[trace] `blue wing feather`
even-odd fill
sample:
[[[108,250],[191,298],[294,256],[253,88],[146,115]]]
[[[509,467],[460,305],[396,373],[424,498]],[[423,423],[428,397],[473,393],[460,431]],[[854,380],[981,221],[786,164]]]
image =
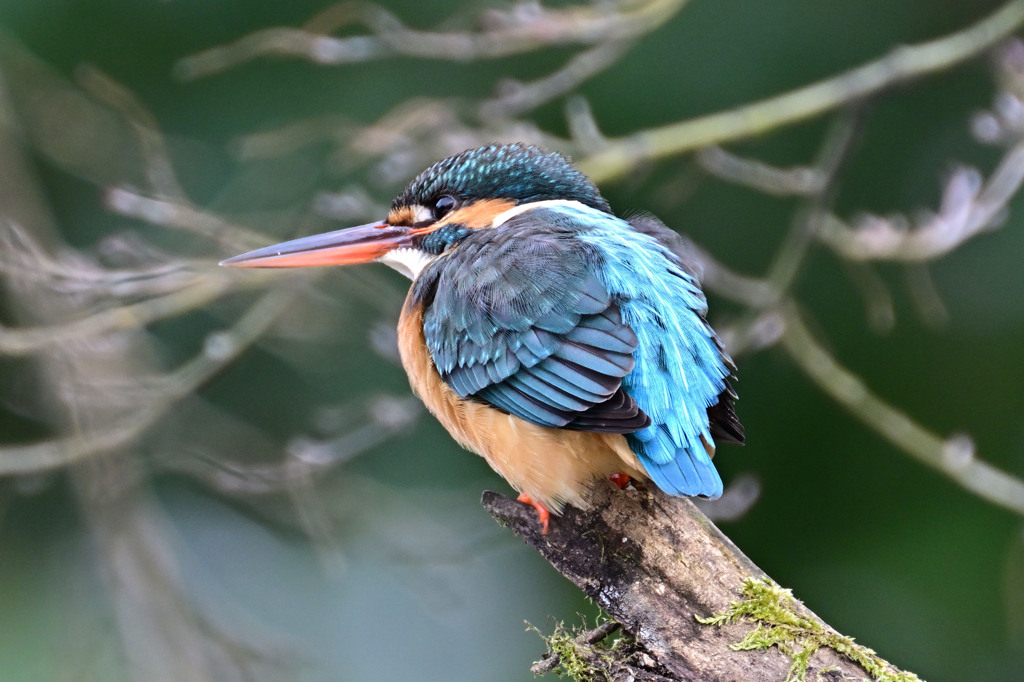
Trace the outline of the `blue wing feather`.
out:
[[[633,225],[586,206],[565,205],[528,210],[497,228],[472,232],[460,246],[434,261],[415,282],[414,294],[425,301],[424,329],[427,346],[443,379],[462,397],[479,399],[516,416],[542,426],[623,433],[654,483],[669,493],[717,497],[723,485],[704,444],[714,445],[709,409],[717,405],[728,434],[742,439],[742,429],[732,412],[728,381],[732,366],[704,317],[708,308],[691,263],[678,255],[670,232],[652,219]]]
[[[541,379],[533,372],[521,372],[509,376],[507,380],[512,387],[536,399],[541,400],[563,411],[580,412],[588,410],[594,404],[584,398],[578,397],[569,392],[564,391]]]
[[[693,272],[661,241],[621,221],[602,220],[587,209],[566,210],[575,220],[595,225],[579,238],[598,247],[606,266],[599,271],[611,295],[624,297],[620,307],[624,321],[638,335],[639,343],[634,355],[636,367],[623,381],[623,388],[632,394],[641,408],[650,416],[653,424],[626,437],[656,485],[670,493],[716,497],[722,493],[722,483],[704,444],[714,445],[708,411],[728,388],[731,364],[719,347],[714,333],[705,320],[707,304]]]
[[[542,380],[554,386],[578,396],[595,404],[607,399],[612,395],[621,382],[612,378],[605,377],[582,367],[556,359],[552,361],[547,360],[538,363],[531,368],[532,374]]]
[[[594,273],[594,251],[568,233],[551,234],[544,229],[511,232],[491,230],[470,235],[457,249],[438,259],[418,278],[414,294],[430,300],[424,314],[424,332],[427,345],[441,376],[461,397],[482,400],[513,415],[544,426],[571,428],[578,419],[582,428],[627,433],[647,425],[647,418],[626,393],[616,398],[623,378],[633,367],[637,337],[626,325],[601,279]]]

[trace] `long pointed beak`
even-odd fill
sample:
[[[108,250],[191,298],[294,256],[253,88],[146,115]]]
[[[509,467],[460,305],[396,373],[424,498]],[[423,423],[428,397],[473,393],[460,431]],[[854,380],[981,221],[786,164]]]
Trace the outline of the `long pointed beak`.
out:
[[[220,266],[272,268],[301,267],[352,264],[372,262],[392,250],[410,246],[414,233],[412,228],[377,222],[360,226],[288,241],[239,255],[220,262]]]

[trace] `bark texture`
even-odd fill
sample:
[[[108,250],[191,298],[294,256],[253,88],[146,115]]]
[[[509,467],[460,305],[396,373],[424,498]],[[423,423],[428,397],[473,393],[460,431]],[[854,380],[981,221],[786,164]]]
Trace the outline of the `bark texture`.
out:
[[[623,491],[598,490],[588,512],[567,508],[564,516],[552,518],[548,535],[541,535],[534,509],[497,493],[485,491],[481,504],[502,524],[512,529],[621,624],[634,641],[610,652],[583,649],[581,655],[611,680],[783,681],[789,676],[793,660],[776,646],[761,650],[738,651],[732,648],[756,627],[746,620],[720,626],[701,623],[694,616],[710,617],[743,600],[744,579],[768,577],[687,499],[669,497],[658,491],[631,487]],[[829,648],[820,648],[811,656],[805,679],[827,681],[872,679],[864,668]],[[794,603],[794,612],[839,636],[799,602]],[[886,672],[896,679],[901,672],[889,667]]]

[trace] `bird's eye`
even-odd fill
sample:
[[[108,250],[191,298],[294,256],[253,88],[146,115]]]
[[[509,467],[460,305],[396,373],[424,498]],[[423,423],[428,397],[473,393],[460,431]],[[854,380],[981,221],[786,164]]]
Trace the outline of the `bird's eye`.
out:
[[[456,202],[455,198],[449,195],[445,195],[436,200],[433,209],[433,214],[435,221],[440,219],[449,213],[455,208]]]

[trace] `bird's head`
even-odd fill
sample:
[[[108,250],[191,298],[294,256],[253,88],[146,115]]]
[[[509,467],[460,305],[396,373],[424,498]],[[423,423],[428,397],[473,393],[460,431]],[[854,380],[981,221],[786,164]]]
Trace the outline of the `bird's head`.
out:
[[[500,226],[508,217],[544,202],[577,202],[601,211],[610,212],[609,206],[596,187],[562,155],[522,144],[488,146],[466,151],[438,162],[418,175],[394,201],[385,220],[347,229],[293,240],[254,251],[223,261],[221,265],[239,267],[298,267],[362,263],[374,261],[384,262],[412,279],[437,256],[454,247],[473,231]]]

